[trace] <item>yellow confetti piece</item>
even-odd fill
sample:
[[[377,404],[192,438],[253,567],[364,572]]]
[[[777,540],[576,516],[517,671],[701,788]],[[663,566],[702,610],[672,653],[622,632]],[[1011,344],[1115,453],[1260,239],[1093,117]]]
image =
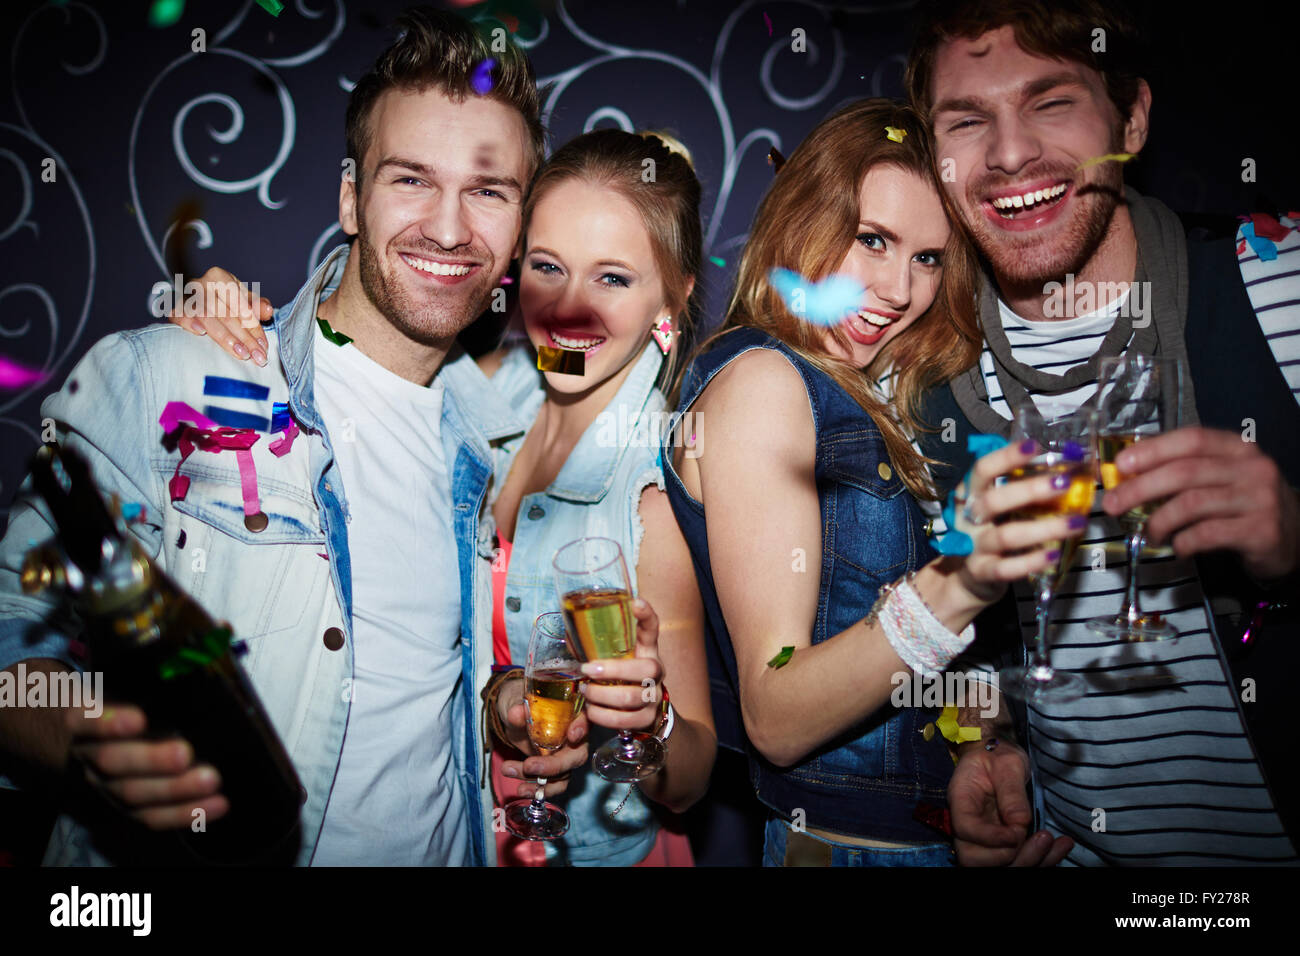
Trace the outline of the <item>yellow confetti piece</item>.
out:
[[[904,129],[886,126],[887,139],[901,144],[908,132]]]
[[[1077,166],[1075,170],[1079,170],[1107,162],[1127,162],[1136,158],[1138,154],[1122,153],[1115,153],[1102,155],[1086,160]]]
[[[980,727],[969,727],[957,725],[957,708],[951,705],[944,708],[940,717],[934,722],[945,739],[954,743],[958,743],[981,740],[982,734]]]

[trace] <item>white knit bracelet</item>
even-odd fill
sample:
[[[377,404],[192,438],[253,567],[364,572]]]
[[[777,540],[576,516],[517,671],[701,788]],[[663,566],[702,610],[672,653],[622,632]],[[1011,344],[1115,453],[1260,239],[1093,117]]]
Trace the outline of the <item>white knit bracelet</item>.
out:
[[[903,578],[881,589],[879,598],[864,622],[868,625],[878,621],[892,647],[901,659],[918,674],[926,675],[941,671],[971,644],[975,635],[973,624],[969,625],[959,634],[954,634],[939,621],[912,585],[916,572],[912,572]]]

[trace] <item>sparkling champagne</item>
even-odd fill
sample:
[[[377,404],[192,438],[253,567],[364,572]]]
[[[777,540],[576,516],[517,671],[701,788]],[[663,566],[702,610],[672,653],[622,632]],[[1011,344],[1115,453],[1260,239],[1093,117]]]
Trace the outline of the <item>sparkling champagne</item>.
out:
[[[1011,479],[1030,478],[1045,475],[1068,474],[1071,482],[1058,498],[1033,503],[1011,513],[1005,520],[1029,521],[1052,517],[1089,514],[1095,493],[1095,483],[1090,462],[1074,462],[1065,460],[1054,453],[1037,458],[1011,471]],[[1052,581],[1057,581],[1072,564],[1081,537],[1077,535],[1051,542],[1049,546],[1060,551],[1059,559],[1039,574],[1049,574]]]
[[[578,712],[583,699],[577,688],[582,676],[562,669],[537,672],[525,677],[525,687],[528,733],[533,743],[543,751],[552,752],[563,747],[568,728]]]
[[[584,661],[633,657],[635,642],[635,621],[632,609],[632,595],[624,588],[596,587],[566,592],[561,600],[570,632],[577,638],[579,645],[574,652]]]
[[[1135,431],[1098,435],[1098,455],[1100,478],[1104,488],[1110,490],[1118,486],[1124,479],[1115,461],[1118,455],[1125,449],[1133,445],[1144,436]],[[1125,526],[1135,527],[1144,524],[1151,514],[1165,502],[1167,498],[1141,503],[1128,510],[1120,519]]]

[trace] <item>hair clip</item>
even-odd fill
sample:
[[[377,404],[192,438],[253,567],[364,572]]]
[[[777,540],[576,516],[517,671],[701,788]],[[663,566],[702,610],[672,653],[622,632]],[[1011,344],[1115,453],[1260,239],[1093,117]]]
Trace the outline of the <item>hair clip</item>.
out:
[[[902,143],[907,134],[907,130],[890,126],[885,127],[887,138],[895,143]]]

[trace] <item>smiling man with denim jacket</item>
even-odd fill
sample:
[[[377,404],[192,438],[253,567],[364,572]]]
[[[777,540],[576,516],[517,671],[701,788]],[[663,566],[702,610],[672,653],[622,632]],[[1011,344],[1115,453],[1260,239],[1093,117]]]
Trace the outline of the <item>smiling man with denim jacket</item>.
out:
[[[298,863],[492,863],[494,854],[477,689],[487,681],[493,649],[473,636],[490,613],[489,556],[479,546],[478,524],[491,473],[492,443],[523,432],[523,426],[470,358],[455,345],[455,335],[485,307],[518,239],[523,189],[542,152],[535,85],[522,53],[497,54],[494,91],[482,98],[469,93],[469,76],[488,48],[468,24],[446,15],[422,12],[404,16],[404,33],[355,89],[349,108],[349,150],[359,158],[357,183],[342,183],[340,224],[358,239],[333,251],[295,298],[274,317],[265,367],[253,368],[168,325],[112,335],[95,345],[41,412],[56,422],[59,442],[86,455],[102,490],[143,506],[143,520],[132,528],[164,571],[247,643],[244,665],[304,785]],[[24,765],[63,770],[73,742],[83,748],[105,788],[156,830],[190,823],[189,807],[222,808],[218,787],[170,744],[135,740],[142,728],[133,707],[68,724],[60,711],[0,711],[0,747]],[[47,511],[23,491],[0,549],[0,668],[81,669],[68,628],[50,604],[19,593],[16,571],[29,544],[51,536]],[[405,478],[416,496],[404,502],[360,483],[344,489],[343,473],[391,476],[391,462],[370,433],[351,450],[349,402],[365,401],[373,384],[385,395],[415,397],[411,410],[362,407],[397,460],[431,466]],[[185,406],[181,421],[198,418],[256,430],[250,478],[231,452],[183,454],[164,445],[164,409]],[[383,534],[396,527],[438,559],[420,586],[386,594],[382,567],[357,565],[358,554],[383,557]],[[88,830],[67,816],[59,818],[45,861],[58,864],[107,863]],[[389,736],[418,742],[426,734],[436,740],[437,772],[404,766]],[[362,651],[376,680],[377,708],[358,705]],[[417,675],[405,672],[393,649],[440,664]],[[397,637],[382,634],[390,601],[406,606]],[[420,407],[438,408],[434,421],[419,421]],[[409,443],[400,426],[404,418],[415,424]],[[186,490],[171,483],[174,473],[190,479]]]

